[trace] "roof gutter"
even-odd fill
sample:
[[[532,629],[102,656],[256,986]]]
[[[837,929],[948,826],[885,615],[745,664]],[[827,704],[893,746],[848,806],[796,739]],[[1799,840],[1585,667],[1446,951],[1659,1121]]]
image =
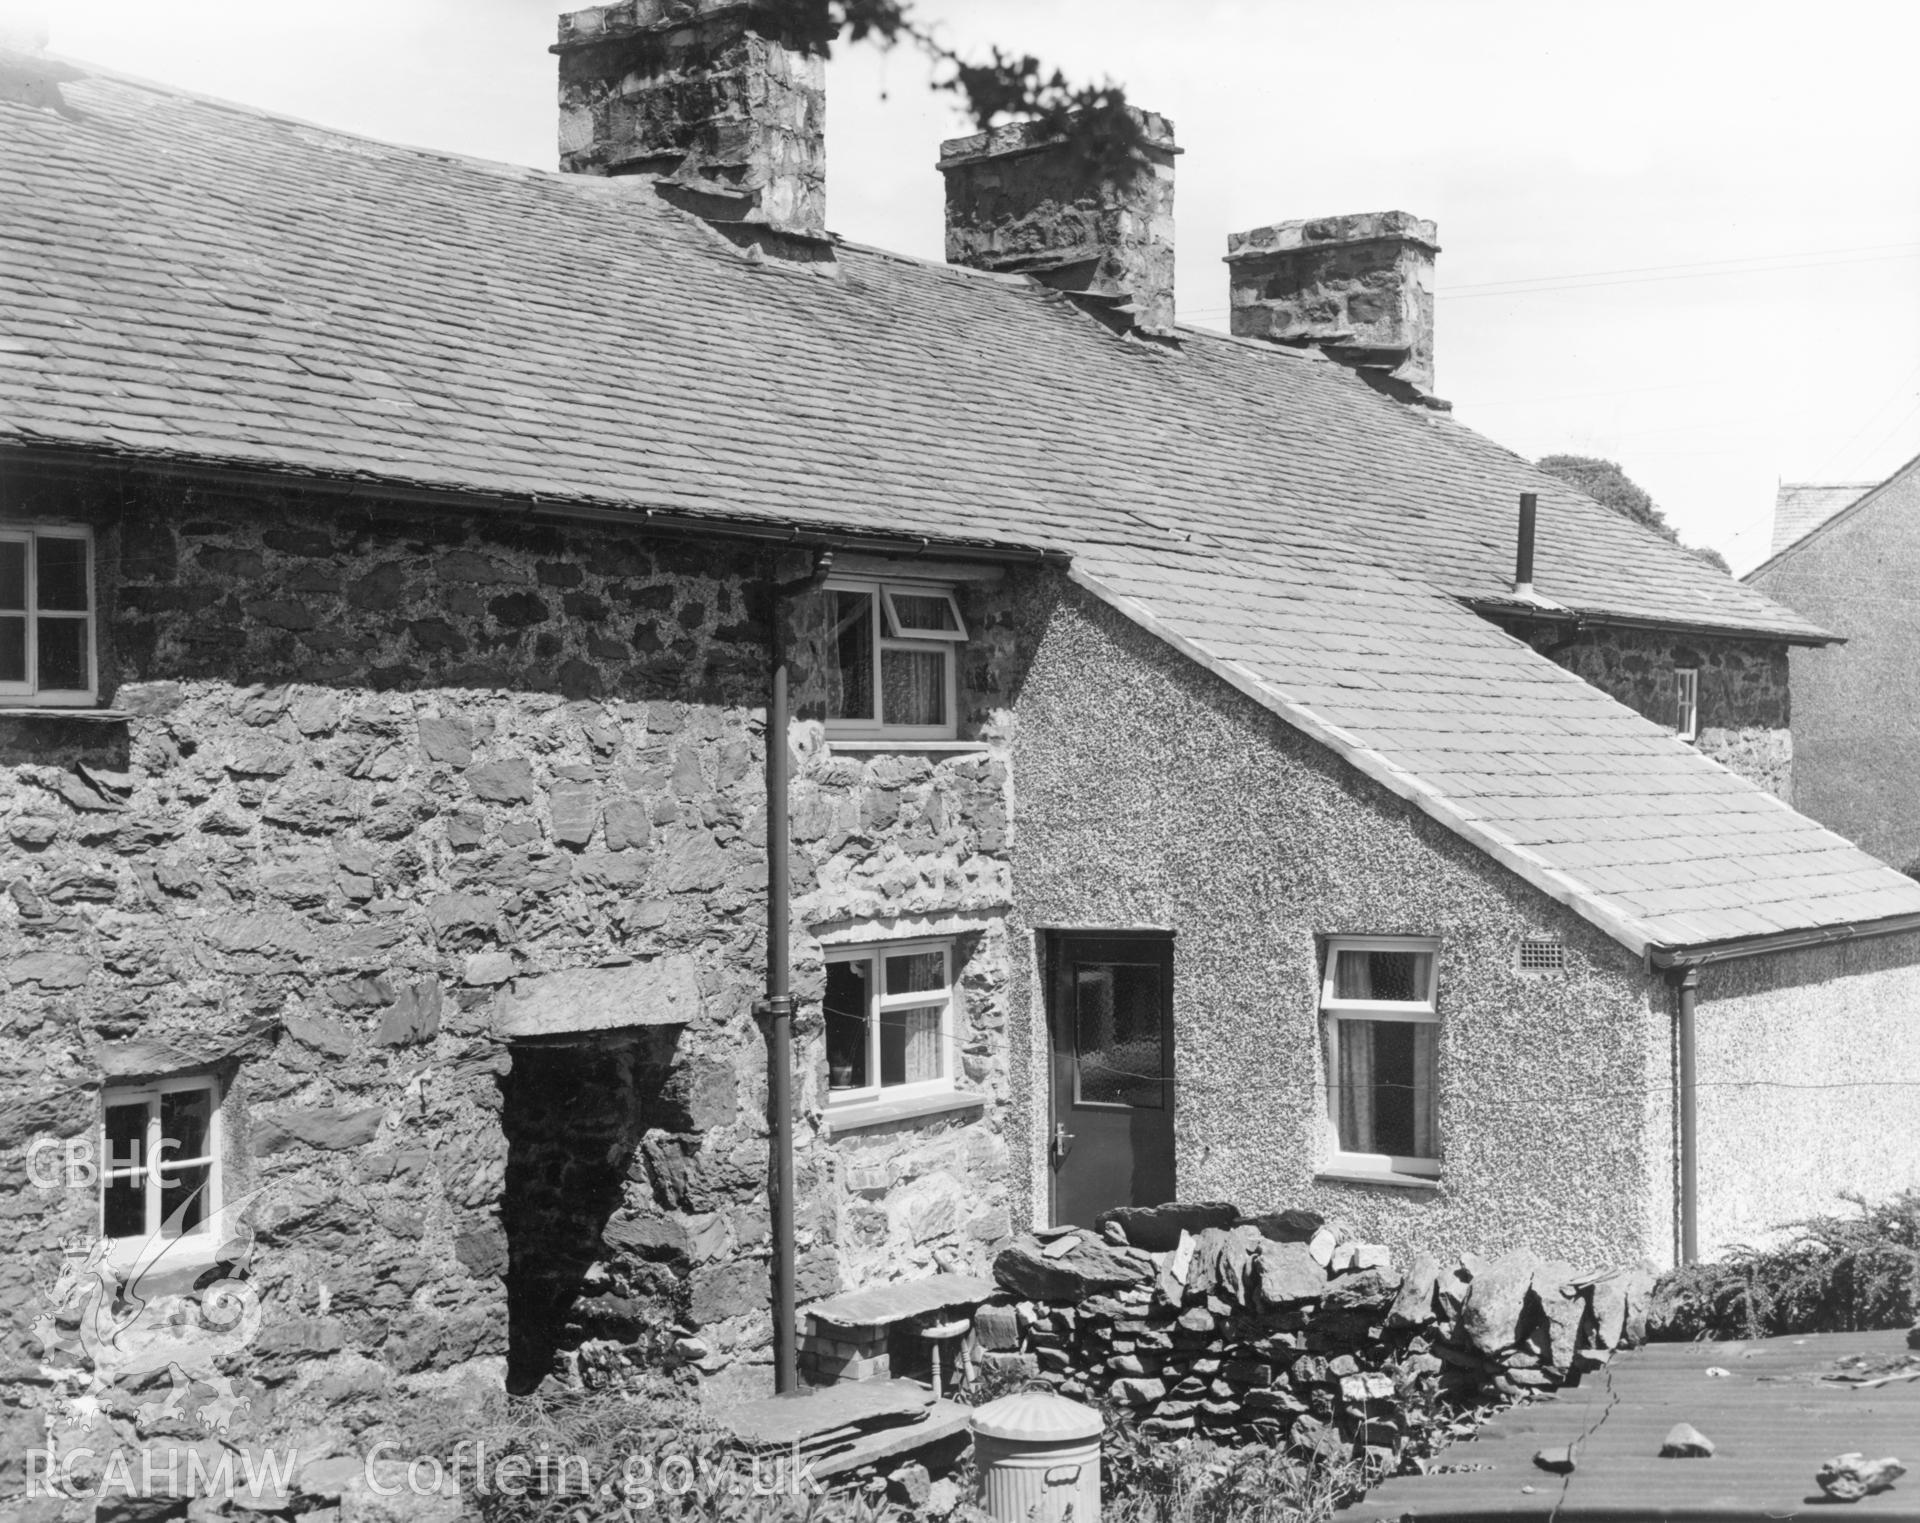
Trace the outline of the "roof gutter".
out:
[[[1823,631],[1817,635],[1749,625],[1715,625],[1581,608],[1552,608],[1507,597],[1465,597],[1457,599],[1466,607],[1485,617],[1523,619],[1539,622],[1576,624],[1590,628],[1608,627],[1652,631],[1710,638],[1740,638],[1773,640],[1789,645],[1815,647],[1846,644],[1846,637]]]
[[[1793,951],[1920,930],[1920,913],[1910,913],[1868,922],[1787,931],[1686,946],[1649,945],[1646,956],[1650,966],[1661,969],[1692,968],[1758,956]]]
[[[955,558],[1002,565],[1066,567],[1072,556],[1058,548],[979,541],[964,538],[820,527],[658,508],[585,497],[543,497],[533,493],[488,492],[393,481],[361,474],[280,470],[235,464],[217,459],[0,443],[0,459],[55,470],[103,473],[130,471],[165,477],[188,477],[242,489],[307,491],[359,502],[403,503],[437,511],[472,511],[553,520],[602,523],[796,549],[836,549],[915,557],[936,550]]]

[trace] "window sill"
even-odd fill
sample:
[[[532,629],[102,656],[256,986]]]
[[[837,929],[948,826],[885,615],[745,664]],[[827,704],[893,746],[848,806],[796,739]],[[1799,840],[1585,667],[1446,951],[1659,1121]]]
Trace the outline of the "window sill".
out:
[[[840,740],[828,737],[826,744],[830,752],[854,754],[912,752],[937,753],[979,753],[988,751],[991,747],[986,742],[901,739],[893,740],[879,739]]]
[[[1317,1170],[1313,1177],[1316,1183],[1329,1183],[1373,1185],[1402,1189],[1438,1189],[1442,1182],[1441,1177],[1388,1172],[1351,1167],[1329,1166]]]
[[[34,719],[50,719],[104,722],[125,722],[131,718],[131,712],[108,708],[45,706],[9,706],[0,706],[0,719],[7,720]]]
[[[825,1116],[826,1129],[830,1137],[896,1122],[983,1108],[988,1097],[974,1092],[950,1091],[949,1092],[851,1103],[839,1108],[829,1103]]]
[[[182,1294],[191,1289],[195,1281],[219,1263],[222,1244],[209,1232],[196,1232],[168,1247],[140,1283],[149,1295]],[[123,1274],[130,1269],[149,1245],[150,1238],[115,1239],[108,1251],[108,1264]]]

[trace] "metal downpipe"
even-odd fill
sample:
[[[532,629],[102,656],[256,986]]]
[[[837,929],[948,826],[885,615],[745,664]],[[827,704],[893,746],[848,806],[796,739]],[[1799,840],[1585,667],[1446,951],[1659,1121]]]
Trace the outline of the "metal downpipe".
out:
[[[1696,1004],[1699,975],[1697,967],[1688,966],[1674,970],[1673,980],[1677,991],[1677,1016],[1679,1144],[1680,1263],[1693,1264],[1698,1260],[1698,1165],[1696,1055]]]
[[[793,1006],[790,971],[790,707],[784,609],[786,598],[819,584],[831,569],[832,551],[817,551],[811,574],[793,581],[773,584],[770,634],[771,676],[765,740],[768,887],[766,997],[756,1009],[768,1019],[769,1192],[773,1254],[770,1279],[775,1385],[777,1394],[798,1389],[794,1151],[793,1147],[792,1048]]]

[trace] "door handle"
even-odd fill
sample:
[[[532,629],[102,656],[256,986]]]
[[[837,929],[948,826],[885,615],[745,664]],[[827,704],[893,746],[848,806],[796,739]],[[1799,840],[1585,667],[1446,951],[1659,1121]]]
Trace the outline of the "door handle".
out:
[[[1067,1131],[1064,1123],[1058,1123],[1053,1140],[1053,1150],[1056,1161],[1064,1160],[1070,1151],[1075,1135]]]

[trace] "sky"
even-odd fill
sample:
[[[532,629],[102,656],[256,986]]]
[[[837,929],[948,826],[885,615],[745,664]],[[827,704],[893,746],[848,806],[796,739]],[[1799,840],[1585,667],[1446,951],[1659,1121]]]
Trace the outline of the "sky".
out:
[[[1078,81],[1110,79],[1176,124],[1180,320],[1226,327],[1226,234],[1286,219],[1399,208],[1439,223],[1436,388],[1463,421],[1522,454],[1581,453],[1614,459],[1653,496],[1686,541],[1718,547],[1740,572],[1765,557],[1778,482],[1879,480],[1920,452],[1920,134],[1912,115],[1911,59],[1920,51],[1920,5],[1910,0],[1669,0],[1583,5],[1504,0],[917,0],[915,13],[961,53],[1030,52]],[[549,168],[556,164],[553,0],[0,0],[0,28],[44,28],[54,52],[379,139]],[[828,72],[828,221],[852,240],[937,259],[943,250],[937,142],[971,129],[914,51],[839,47]]]

